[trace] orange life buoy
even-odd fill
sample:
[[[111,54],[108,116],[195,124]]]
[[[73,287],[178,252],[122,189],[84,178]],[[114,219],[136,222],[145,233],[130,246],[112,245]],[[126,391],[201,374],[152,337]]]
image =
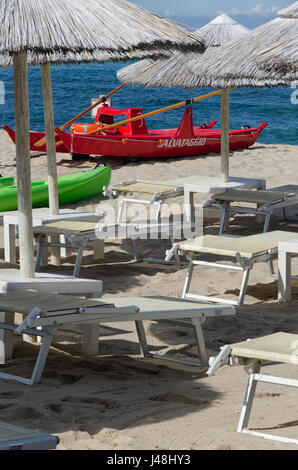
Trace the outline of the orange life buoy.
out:
[[[84,124],[76,123],[71,126],[71,133],[76,134],[86,134],[90,132],[95,131],[99,128],[98,124]]]

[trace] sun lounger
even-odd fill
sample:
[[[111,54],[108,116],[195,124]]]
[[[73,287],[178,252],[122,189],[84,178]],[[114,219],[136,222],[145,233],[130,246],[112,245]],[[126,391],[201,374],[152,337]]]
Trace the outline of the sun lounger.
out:
[[[190,299],[196,299],[206,301],[226,303],[239,306],[243,303],[250,273],[255,264],[261,262],[268,262],[270,267],[271,274],[274,274],[272,261],[278,257],[278,243],[282,241],[289,241],[297,239],[297,233],[282,231],[273,231],[260,234],[242,237],[229,237],[213,235],[208,235],[174,244],[173,248],[167,254],[166,260],[170,260],[173,255],[181,254],[185,255],[189,261],[189,265],[182,297]],[[190,287],[195,266],[205,266],[243,271],[243,278],[239,297],[237,301],[193,294],[189,293]],[[203,254],[213,255],[217,258],[230,258],[236,264],[224,264],[216,262],[206,261],[198,259]]]
[[[39,382],[41,378],[52,340],[61,326],[79,324],[79,325],[135,321],[141,349],[145,357],[155,357],[149,350],[142,322],[146,320],[153,321],[179,319],[191,319],[194,326],[198,348],[199,361],[190,361],[164,356],[157,357],[188,364],[197,365],[207,365],[208,360],[201,325],[208,316],[217,316],[232,315],[236,313],[233,307],[186,301],[165,297],[142,297],[106,299],[102,301],[94,300],[87,300],[80,298],[55,294],[43,294],[39,292],[25,291],[0,294],[0,311],[18,312],[24,315],[24,321],[18,325],[4,322],[0,324],[0,329],[7,330],[21,335],[26,334],[34,335],[43,338],[31,379],[0,372],[0,378],[11,379],[26,384],[31,385]]]
[[[218,205],[221,213],[220,230],[220,235],[224,234],[229,225],[229,220],[230,214],[240,213],[260,215],[265,217],[263,232],[268,232],[272,214],[279,209],[283,209],[284,218],[287,219],[287,215],[286,210],[291,206],[298,204],[298,187],[296,192],[291,191],[265,190],[244,190],[238,189],[232,190],[228,190],[222,193],[214,195],[212,200],[206,203],[205,207],[214,208]],[[248,203],[252,205],[256,205],[256,207],[250,206],[233,205],[234,202],[239,203]]]
[[[210,367],[207,372],[209,376],[213,375],[218,368],[226,364],[235,365],[243,365],[246,371],[249,375],[248,384],[237,430],[238,433],[243,433],[283,442],[298,444],[298,440],[252,430],[248,428],[248,425],[257,384],[259,382],[288,386],[293,387],[298,387],[298,380],[272,376],[259,373],[264,362],[277,363],[284,363],[298,365],[297,344],[298,346],[298,335],[279,332],[270,335],[242,342],[224,346],[218,356],[209,360]]]
[[[156,209],[155,217],[152,220],[158,221],[160,216],[161,206],[166,199],[183,195],[184,191],[183,184],[182,185],[166,182],[162,183],[147,181],[134,180],[121,183],[108,188],[104,188],[104,195],[105,195],[111,198],[116,197],[121,197],[120,202],[117,222],[122,222],[123,220],[124,211],[128,203],[137,203],[151,206],[154,205]],[[133,193],[152,196],[150,199],[138,199],[126,196]]]
[[[144,258],[139,251],[137,244],[137,239],[146,239],[157,240],[161,238],[168,238],[172,244],[175,240],[183,238],[186,229],[191,229],[191,224],[187,224],[182,222],[172,222],[138,221],[125,224],[121,223],[114,225],[104,225],[100,223],[94,223],[75,221],[60,221],[33,228],[33,232],[35,237],[37,248],[35,267],[35,271],[39,272],[42,256],[42,249],[50,247],[62,247],[77,250],[76,260],[73,274],[76,278],[79,275],[83,253],[88,245],[96,240],[101,240],[130,239],[132,246],[132,250],[136,261],[159,262],[165,262],[165,259]],[[58,242],[47,241],[47,236],[61,236],[62,234],[66,242]],[[179,258],[176,256],[176,262],[179,263]]]
[[[0,422],[0,450],[55,450],[59,442],[59,438],[36,430],[32,430],[2,422]]]

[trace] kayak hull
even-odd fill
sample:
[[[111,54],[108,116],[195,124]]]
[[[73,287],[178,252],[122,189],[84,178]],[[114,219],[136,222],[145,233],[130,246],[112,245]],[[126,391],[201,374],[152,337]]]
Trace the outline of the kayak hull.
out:
[[[111,178],[111,167],[107,166],[96,169],[59,177],[58,180],[58,188],[59,204],[66,204],[97,196],[103,193],[103,187],[109,186]],[[32,208],[49,207],[48,188],[48,180],[38,182],[32,182]],[[8,186],[0,189],[0,212],[17,210],[18,206],[17,195],[17,186]]]

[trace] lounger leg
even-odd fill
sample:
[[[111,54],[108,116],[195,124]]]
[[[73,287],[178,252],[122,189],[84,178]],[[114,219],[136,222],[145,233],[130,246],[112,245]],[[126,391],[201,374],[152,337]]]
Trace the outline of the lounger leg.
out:
[[[42,253],[42,249],[41,242],[42,238],[39,234],[36,238],[36,247],[37,245],[36,251],[36,255],[35,266],[34,270],[35,272],[39,272],[40,271],[41,257]]]
[[[219,235],[223,235],[226,230],[228,229],[229,225],[229,209],[230,205],[228,204],[223,204],[223,206],[221,208],[221,212],[220,231]]]
[[[80,267],[81,269],[82,258],[83,254],[84,246],[79,246],[78,249],[75,265],[73,276],[75,277],[79,277]]]
[[[142,321],[136,321],[135,324],[141,351],[144,357],[148,357],[150,355],[149,353],[149,349],[148,345],[144,328],[143,323]]]
[[[132,239],[130,239],[131,241],[132,249],[134,257],[137,262],[141,262],[143,261],[143,257],[141,256],[137,246],[136,240]]]
[[[272,277],[276,277],[276,275],[274,269],[273,261],[271,258],[269,261],[268,259],[268,264],[269,272]]]
[[[268,232],[270,223],[271,216],[271,212],[267,212],[266,217],[265,215],[265,219],[263,231],[264,233],[267,232]]]
[[[247,286],[251,269],[250,267],[247,267],[244,272],[242,283],[240,291],[239,300],[238,298],[237,306],[238,306],[242,305],[245,297],[246,291]]]
[[[38,356],[30,382],[29,384],[35,384],[40,382],[41,378],[45,365],[48,355],[49,351],[52,341],[53,337],[56,333],[58,329],[59,328],[52,328],[49,330],[43,330],[45,333],[40,349]]]
[[[187,294],[188,293],[192,278],[193,275],[194,265],[192,261],[193,260],[190,260],[185,283],[182,295],[182,298],[185,298]]]
[[[12,358],[13,350],[13,332],[2,329],[0,329],[0,364],[5,364],[7,360],[8,360]],[[0,321],[4,323],[9,323],[13,324],[14,320],[14,314],[9,312],[0,312]]]
[[[247,427],[251,411],[255,393],[257,384],[257,380],[255,380],[254,374],[260,371],[261,366],[259,362],[254,363],[253,371],[250,372],[249,375],[248,383],[245,395],[243,406],[241,412],[237,430],[240,434],[243,430],[243,429]]]
[[[194,326],[196,339],[199,355],[203,366],[208,365],[208,357],[205,345],[205,342],[202,329],[202,320],[199,318],[194,318],[192,319],[192,323]]]
[[[118,214],[117,223],[120,223],[122,220],[123,213],[124,211],[125,203],[125,199],[121,197],[119,199],[119,209]]]

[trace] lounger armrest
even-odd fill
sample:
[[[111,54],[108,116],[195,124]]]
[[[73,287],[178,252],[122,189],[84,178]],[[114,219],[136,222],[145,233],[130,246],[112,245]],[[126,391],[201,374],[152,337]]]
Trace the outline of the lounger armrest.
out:
[[[217,203],[216,199],[211,199],[207,201],[204,203],[204,204],[203,208],[207,208]]]
[[[209,368],[207,371],[207,375],[210,376],[214,375],[215,372],[222,366],[229,363],[229,356],[231,351],[231,347],[228,345],[226,345],[222,347],[220,352],[217,356],[209,358]]]
[[[24,320],[16,329],[15,332],[19,334],[20,334],[25,330],[26,330],[29,325],[31,320],[36,318],[40,316],[43,311],[38,307],[35,307],[31,312]]]

